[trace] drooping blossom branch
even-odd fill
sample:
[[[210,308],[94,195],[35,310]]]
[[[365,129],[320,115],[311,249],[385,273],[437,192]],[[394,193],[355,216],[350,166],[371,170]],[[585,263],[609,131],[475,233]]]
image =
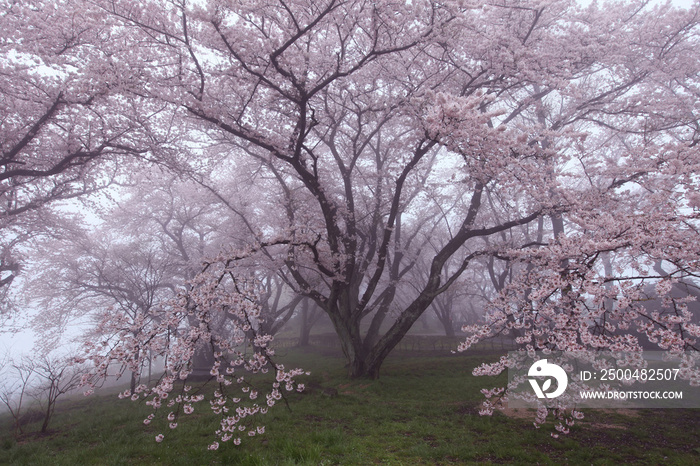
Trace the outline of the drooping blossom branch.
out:
[[[154,308],[148,324],[127,325],[107,314],[102,322],[102,335],[114,335],[98,345],[88,344],[88,358],[94,363],[95,370],[82,381],[92,388],[111,374],[109,369],[117,366],[117,376],[127,371],[139,372],[148,356],[164,360],[165,371],[154,385],[140,384],[134,389],[120,393],[120,398],[145,401],[153,410],[143,422],[148,425],[162,412],[170,429],[175,429],[181,416],[193,414],[196,404],[208,399],[202,386],[198,387],[188,381],[195,370],[195,355],[200,351],[210,350],[213,356],[205,384],[214,382],[217,386],[209,400],[211,412],[220,417],[220,427],[215,433],[218,440],[209,445],[209,449],[219,448],[219,441],[240,444],[243,436],[253,436],[264,433],[265,427],[259,424],[259,417],[284,398],[284,392],[302,391],[305,386],[294,379],[305,372],[299,368],[288,370],[274,359],[274,351],[270,346],[273,337],[262,332],[260,301],[254,277],[237,270],[237,261],[260,249],[253,248],[243,253],[222,254],[205,264],[202,271],[174,298]],[[155,436],[158,443],[165,438],[164,432]]]
[[[693,305],[699,295],[696,280],[700,263],[696,223],[700,218],[697,211],[686,210],[682,213],[632,216],[616,219],[617,228],[592,228],[601,219],[569,224],[573,233],[553,240],[546,246],[533,249],[504,251],[502,255],[508,258],[520,272],[518,279],[509,284],[491,304],[484,323],[463,327],[469,335],[457,350],[464,351],[479,341],[498,335],[512,336],[521,354],[535,355],[535,350],[549,355],[556,352],[613,354],[611,363],[617,367],[643,367],[643,351],[648,350],[664,351],[678,359],[678,377],[694,387],[700,386],[700,369],[697,356],[700,349],[700,326]],[[573,397],[562,396],[546,406],[541,404],[534,422],[537,427],[546,421],[548,413],[554,414],[556,434],[565,433],[583,414],[577,410]],[[509,398],[509,386],[482,391],[486,397],[481,414],[490,415],[495,408],[504,406]],[[474,371],[475,375],[494,376],[519,364],[517,357],[502,356],[496,363],[483,364]],[[617,259],[614,268],[610,257]],[[574,380],[573,387],[582,388]]]

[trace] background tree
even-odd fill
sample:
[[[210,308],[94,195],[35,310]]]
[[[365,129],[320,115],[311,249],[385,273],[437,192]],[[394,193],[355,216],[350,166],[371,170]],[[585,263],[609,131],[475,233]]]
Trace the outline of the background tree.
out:
[[[17,361],[5,355],[1,368],[3,380],[2,385],[0,385],[0,401],[7,409],[12,419],[15,436],[23,433],[23,418],[27,405],[27,400],[30,396],[32,388],[36,378],[34,362],[29,358],[24,357]]]
[[[264,333],[274,336],[290,319],[294,314],[297,309],[298,304],[302,301],[303,297],[299,295],[295,295],[289,296],[289,289],[285,287],[283,282],[279,277],[272,275],[267,275],[260,280],[260,284],[262,291],[260,294],[261,298],[261,318],[260,327]]]
[[[126,175],[136,167],[135,159],[154,160],[152,148],[157,145],[159,156],[163,157],[168,147],[168,122],[161,119],[163,106],[147,103],[135,94],[123,92],[133,83],[138,72],[126,66],[120,55],[130,52],[123,33],[105,17],[96,16],[94,10],[79,2],[3,1],[0,10],[0,30],[5,31],[0,40],[0,191],[0,292],[4,293],[21,269],[26,248],[22,244],[41,233],[50,234],[63,227],[59,218],[50,211],[56,202],[93,194]]]
[[[65,343],[64,332],[71,328],[75,340],[75,326],[83,326],[83,333],[78,338],[94,346],[113,344],[113,334],[102,332],[105,318],[111,322],[110,328],[129,329],[136,333],[138,328],[150,326],[154,317],[151,310],[163,300],[174,295],[182,284],[175,264],[154,245],[142,237],[130,236],[111,225],[93,232],[71,237],[69,241],[52,241],[44,245],[42,253],[44,260],[37,264],[43,270],[36,274],[37,281],[32,290],[41,298],[43,311],[34,317],[35,328],[40,331],[42,352],[47,352]],[[131,376],[131,388],[135,389],[142,369],[136,367]],[[54,360],[46,360],[43,369],[46,374],[53,374]]]
[[[74,357],[68,356],[58,357],[54,356],[44,355],[35,362],[34,372],[39,380],[33,391],[33,396],[42,406],[44,415],[40,433],[46,433],[50,422],[53,416],[59,398],[79,388],[81,383],[82,377],[85,372],[86,368],[75,363]]]
[[[301,307],[298,314],[299,328],[299,337],[298,346],[303,347],[310,345],[310,337],[311,331],[315,324],[318,323],[324,314],[322,309],[316,306],[310,299],[307,298],[301,301]]]

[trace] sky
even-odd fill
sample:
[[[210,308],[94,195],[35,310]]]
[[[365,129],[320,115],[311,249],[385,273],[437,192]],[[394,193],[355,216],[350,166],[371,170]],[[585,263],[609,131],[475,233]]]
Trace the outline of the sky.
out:
[[[672,0],[672,4],[679,7],[688,8],[694,3],[694,0]],[[664,2],[658,1],[655,3],[662,3]]]

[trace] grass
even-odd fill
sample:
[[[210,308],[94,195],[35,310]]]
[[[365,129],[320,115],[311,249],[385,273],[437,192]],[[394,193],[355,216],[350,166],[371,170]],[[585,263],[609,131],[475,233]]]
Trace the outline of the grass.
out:
[[[496,385],[500,380],[472,377],[471,369],[485,358],[484,354],[452,355],[397,353],[388,359],[378,380],[347,380],[340,356],[294,349],[279,356],[288,367],[301,366],[313,372],[305,381],[309,389],[303,394],[294,394],[290,400],[291,412],[279,404],[264,417],[266,434],[244,440],[240,447],[226,442],[218,451],[206,451],[218,421],[204,414],[186,419],[160,444],[154,441],[155,434],[164,430],[158,425],[145,426],[140,422],[148,411],[145,406],[108,395],[99,395],[63,403],[58,407],[48,435],[38,435],[39,422],[27,426],[28,435],[13,438],[8,417],[0,417],[0,464],[58,465],[63,464],[188,464],[292,465],[371,464],[404,465],[492,463],[515,464],[616,464],[621,462],[643,464],[696,464],[700,462],[699,426],[700,410],[587,411],[585,421],[575,426],[566,438],[552,439],[549,427],[535,429],[530,418],[507,416],[498,412],[491,417],[479,417],[480,389]]]

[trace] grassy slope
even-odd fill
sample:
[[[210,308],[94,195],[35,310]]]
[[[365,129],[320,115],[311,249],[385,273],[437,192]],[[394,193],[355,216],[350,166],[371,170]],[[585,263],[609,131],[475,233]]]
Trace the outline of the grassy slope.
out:
[[[700,462],[700,410],[641,410],[624,414],[589,410],[585,422],[576,426],[566,438],[555,440],[550,437],[551,428],[534,429],[531,418],[513,418],[497,413],[492,417],[479,417],[480,388],[494,386],[497,381],[471,377],[471,369],[484,357],[476,355],[441,356],[397,354],[388,359],[380,380],[346,380],[340,357],[286,349],[282,358],[288,366],[299,365],[314,372],[306,381],[311,388],[305,394],[293,395],[290,413],[280,404],[265,417],[266,434],[251,439],[245,438],[241,447],[225,443],[217,452],[206,451],[206,445],[212,441],[216,422],[204,415],[191,419],[181,419],[180,426],[160,444],[153,442],[154,435],[165,430],[162,425],[145,426],[140,422],[147,410],[141,405],[111,396],[95,396],[63,404],[59,407],[48,435],[40,436],[30,433],[39,429],[39,423],[28,425],[29,433],[15,440],[10,433],[7,418],[0,419],[0,464],[245,464],[258,465],[281,464],[450,464],[454,463],[587,464],[613,464],[623,462],[655,464],[696,464]]]

